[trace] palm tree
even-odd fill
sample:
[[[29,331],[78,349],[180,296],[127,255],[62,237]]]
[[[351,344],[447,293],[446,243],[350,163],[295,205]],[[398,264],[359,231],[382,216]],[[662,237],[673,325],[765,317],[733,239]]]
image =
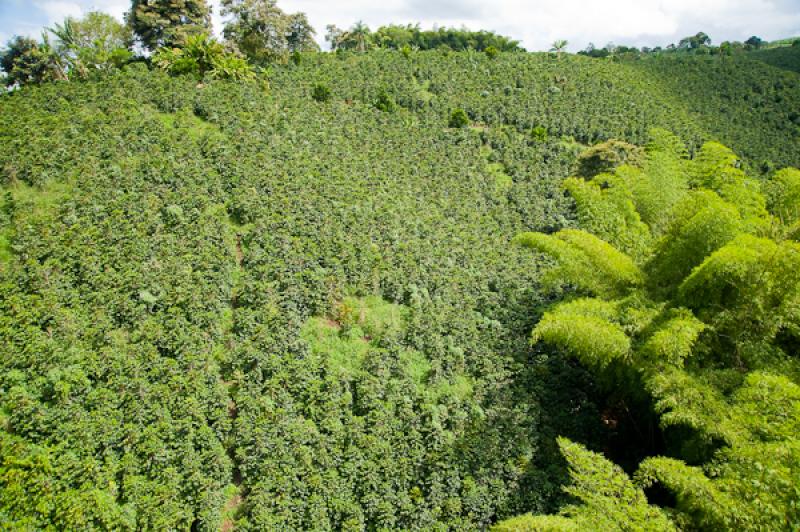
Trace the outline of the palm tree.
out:
[[[354,41],[356,50],[364,53],[369,45],[370,33],[369,27],[362,21],[358,21],[353,26],[348,33],[348,37]]]
[[[568,40],[560,39],[555,41],[552,45],[550,52],[556,52],[559,57],[565,50],[568,44]]]
[[[66,18],[63,24],[56,23],[53,28],[45,28],[58,39],[60,46],[67,49],[71,49],[77,47],[78,41],[75,29],[75,25],[72,18]]]

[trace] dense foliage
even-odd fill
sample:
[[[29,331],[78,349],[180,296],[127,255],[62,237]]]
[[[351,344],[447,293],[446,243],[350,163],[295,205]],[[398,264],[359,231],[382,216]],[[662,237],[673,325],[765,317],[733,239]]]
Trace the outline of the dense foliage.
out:
[[[0,56],[0,66],[5,74],[5,84],[9,87],[72,79],[99,78],[116,69],[120,69],[134,57],[129,48],[131,35],[127,28],[108,15],[97,12],[91,12],[81,19],[68,18],[43,33],[41,41],[19,36],[12,39]]]
[[[226,23],[223,31],[226,39],[233,44],[251,60],[261,63],[272,61],[285,61],[291,53],[320,50],[314,39],[315,31],[308,21],[304,13],[287,14],[277,6],[275,0],[222,0],[222,14],[231,17]]]
[[[81,19],[69,17],[61,24],[57,24],[49,30],[57,40],[56,46],[60,57],[64,60],[68,72],[74,77],[81,79],[103,74],[115,68],[120,68],[133,58],[133,54],[129,49],[132,38],[130,30],[117,21],[114,17],[100,12],[91,12]]]
[[[704,32],[698,32],[697,34],[684,37],[676,44],[671,44],[664,47],[660,46],[652,47],[645,46],[640,48],[634,46],[618,45],[610,43],[600,49],[591,43],[583,50],[579,51],[578,54],[598,59],[607,58],[638,58],[650,55],[700,55],[707,56],[711,55],[730,56],[769,49],[773,50],[793,46],[795,42],[800,42],[793,39],[786,39],[778,41],[767,42],[756,36],[752,36],[743,42],[739,41],[723,41],[718,45],[714,45],[710,36]]]
[[[537,449],[541,410],[537,393],[515,381],[535,298],[536,270],[506,241],[516,231],[564,224],[565,201],[556,198],[557,177],[567,172],[574,148],[556,143],[529,146],[524,136],[450,129],[438,113],[380,112],[370,101],[345,103],[337,93],[347,76],[340,79],[328,105],[314,105],[307,87],[275,77],[268,95],[261,84],[205,83],[129,67],[129,72],[101,82],[30,87],[2,99],[3,241],[2,404],[2,516],[12,526],[75,528],[219,528],[229,502],[244,497],[235,514],[241,528],[337,528],[346,526],[480,527],[503,515],[552,505],[560,471],[528,470],[534,460],[549,462]],[[369,330],[364,359],[343,381],[329,349],[317,348],[308,340],[313,316],[347,323],[339,309],[347,294],[374,294],[407,308],[403,327],[385,335]],[[503,189],[487,158],[517,160]],[[539,370],[563,373],[579,382],[582,372],[542,359]],[[562,391],[535,378],[544,400],[557,404]],[[536,492],[518,490],[538,476]],[[548,174],[529,171],[538,163]],[[281,76],[299,75],[291,66]]]
[[[633,68],[650,77],[671,93],[680,97],[690,113],[705,131],[710,132],[712,136],[744,157],[753,172],[766,172],[786,166],[799,166],[795,156],[800,145],[800,102],[798,98],[798,75],[788,70],[780,70],[754,59],[753,55],[760,52],[732,58],[713,57],[709,58],[670,56],[648,58],[631,64]],[[800,49],[790,49],[796,58],[800,56]]]
[[[800,500],[796,488],[800,479],[800,392],[797,350],[800,345],[800,245],[796,238],[800,188],[800,170],[784,169],[763,185],[747,176],[737,167],[737,156],[720,144],[708,143],[689,161],[679,140],[664,132],[656,132],[641,166],[626,165],[588,179],[567,179],[565,186],[575,200],[580,230],[562,230],[554,234],[524,233],[516,240],[555,259],[556,266],[544,277],[553,290],[569,290],[567,299],[546,312],[534,329],[533,341],[548,344],[592,367],[605,382],[629,398],[647,394],[665,439],[664,456],[649,457],[640,463],[632,481],[606,459],[565,440],[560,442],[575,484],[566,490],[585,504],[563,508],[563,518],[525,516],[503,526],[536,529],[557,521],[559,529],[598,530],[627,526],[649,529],[779,530],[800,524]],[[657,485],[673,496],[667,514],[647,501],[643,490]]]
[[[620,447],[619,412],[592,363],[593,344],[585,345],[585,366],[555,349],[554,271],[511,242],[518,233],[539,232],[541,242],[570,259],[574,283],[605,299],[557,307],[596,328],[611,369],[641,350],[631,326],[649,318],[689,334],[699,321],[730,330],[743,313],[716,315],[701,293],[720,293],[713,277],[665,269],[654,287],[642,266],[655,248],[669,261],[704,243],[686,239],[681,246],[657,248],[655,236],[673,232],[673,211],[690,215],[692,205],[709,209],[720,250],[761,265],[764,253],[794,249],[768,227],[797,236],[797,172],[782,170],[762,190],[730,166],[731,153],[705,140],[719,137],[744,156],[744,166],[759,171],[763,160],[798,166],[796,139],[781,119],[800,97],[797,74],[734,57],[744,79],[787,104],[754,106],[750,93],[730,88],[725,116],[714,122],[698,107],[733,78],[711,76],[729,66],[695,57],[685,67],[694,91],[676,90],[668,78],[683,63],[646,65],[597,61],[568,55],[376,50],[370,53],[303,53],[249,83],[210,79],[205,42],[193,53],[184,44],[174,62],[193,57],[188,77],[133,63],[90,82],[29,85],[0,98],[0,524],[11,529],[328,529],[482,529],[513,515],[554,513],[567,504],[570,516],[589,515],[583,504],[607,504],[615,492],[592,489],[607,476],[632,505],[621,514],[660,523],[666,513],[648,503],[650,484],[673,487],[691,473],[713,496],[753,480],[738,467],[767,440],[779,461],[792,426],[759,422],[771,412],[753,412],[761,393],[793,398],[791,363],[779,355],[793,346],[792,307],[779,298],[778,284],[793,281],[776,263],[774,289],[758,297],[721,290],[737,304],[752,298],[758,311],[741,343],[762,334],[769,349],[732,351],[748,373],[716,370],[730,362],[712,341],[700,356],[717,364],[708,374],[700,397],[724,423],[705,448],[702,430],[680,439],[699,456],[686,464],[652,459],[636,480],[570,441],[585,443],[594,451]],[[663,301],[686,296],[683,310],[656,320],[646,302],[617,303],[631,292]],[[675,131],[689,147],[664,134],[642,153],[653,126]],[[607,184],[564,176],[609,171]],[[679,350],[667,350],[675,365],[696,360]],[[715,172],[682,172],[679,168],[716,168],[727,181],[714,182]],[[669,295],[685,278],[694,279],[693,291]],[[737,114],[763,126],[748,136]],[[765,371],[778,359],[785,378]],[[570,475],[578,480],[569,495],[561,492]],[[675,380],[665,380],[659,397],[668,397]],[[706,475],[718,463],[723,484]],[[634,400],[646,406],[652,384]],[[769,482],[787,482],[784,468]],[[709,273],[719,266],[709,248]],[[534,326],[543,341],[529,344]],[[748,492],[725,495],[738,503]],[[698,154],[690,163],[681,150]]]
[[[40,43],[31,38],[17,36],[7,43],[6,48],[0,56],[0,66],[5,74],[4,81],[7,87],[18,85],[32,84],[66,79],[66,72],[61,59],[46,39]]]
[[[216,79],[248,80],[255,77],[251,68],[245,59],[231,52],[227,52],[222,44],[203,34],[189,36],[181,48],[161,48],[150,58],[153,64],[173,74],[182,75],[194,75],[199,81],[205,78]]]
[[[488,31],[470,31],[465,29],[447,28],[443,27],[430,30],[422,30],[419,24],[394,25],[383,26],[377,29],[372,37],[379,47],[397,49],[405,47],[421,50],[430,50],[440,48],[446,48],[454,50],[468,50],[485,51],[490,48],[500,52],[522,51],[519,41]]]
[[[210,8],[206,0],[132,0],[130,10],[126,13],[125,18],[127,23],[142,45],[151,50],[155,50],[163,46],[170,47],[180,46],[189,36],[201,33],[207,33],[210,29]]]
[[[466,50],[480,51],[509,52],[523,51],[518,42],[490,31],[472,31],[465,29],[447,28],[443,27],[431,30],[422,30],[419,24],[395,25],[382,26],[373,32],[362,22],[357,22],[348,30],[343,30],[333,25],[328,26],[326,38],[333,50],[350,50],[362,52],[376,48],[403,50],[432,50],[436,49],[465,51]]]

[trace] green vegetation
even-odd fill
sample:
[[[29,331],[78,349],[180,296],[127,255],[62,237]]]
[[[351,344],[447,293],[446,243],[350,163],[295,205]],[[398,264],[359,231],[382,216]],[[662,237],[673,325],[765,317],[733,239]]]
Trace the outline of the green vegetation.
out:
[[[234,45],[252,61],[261,64],[275,61],[286,62],[291,54],[309,51],[318,51],[319,47],[314,40],[315,30],[309,23],[304,13],[286,14],[276,4],[275,0],[222,0],[222,14],[232,17],[226,22],[224,33],[226,40]]]
[[[202,81],[206,77],[212,79],[249,80],[255,77],[249,65],[246,60],[234,54],[226,52],[222,44],[215,41],[205,34],[198,34],[187,37],[181,48],[160,48],[151,58],[153,64],[172,74],[181,75],[191,75]]]
[[[800,45],[799,46],[767,48],[753,52],[749,56],[772,66],[797,73],[800,73]]]
[[[333,25],[328,26],[326,39],[334,50],[350,50],[362,52],[376,48],[400,50],[432,50],[437,49],[462,51],[469,50],[485,52],[492,58],[501,52],[512,52],[523,51],[518,41],[487,31],[472,31],[465,29],[448,28],[442,27],[430,30],[422,30],[419,24],[398,25],[394,24],[380,27],[374,33],[363,22],[357,22],[348,30],[343,30]]]
[[[800,173],[795,169],[782,170],[762,186],[738,168],[736,155],[717,143],[707,143],[691,161],[673,147],[680,143],[663,132],[657,132],[643,165],[619,167],[615,172],[592,177],[577,194],[568,180],[565,185],[574,198],[582,230],[563,230],[554,234],[524,233],[517,242],[552,257],[557,265],[549,274],[551,290],[568,289],[567,299],[546,312],[533,331],[532,341],[545,343],[593,368],[604,383],[633,403],[644,396],[653,410],[633,411],[644,422],[654,414],[664,438],[663,456],[651,456],[640,462],[632,481],[606,459],[564,439],[559,442],[571,469],[573,485],[565,490],[584,504],[564,507],[559,518],[524,516],[497,528],[543,529],[557,518],[559,529],[598,530],[627,526],[643,529],[721,529],[774,530],[798,521],[798,494],[789,486],[797,486],[800,414],[800,367],[795,355],[800,339],[800,243],[786,238],[797,218]],[[673,497],[668,515],[648,501],[643,490],[658,486]],[[666,215],[666,222],[652,223],[652,202]],[[667,195],[656,190],[666,173],[673,173]],[[623,197],[630,213],[621,218]],[[594,196],[582,192],[595,187]],[[644,201],[648,209],[636,209]]]
[[[327,85],[323,84],[315,84],[312,90],[312,97],[315,101],[320,102],[326,102],[330,100],[332,96],[331,90]]]
[[[131,60],[134,54],[128,49],[132,39],[130,31],[112,16],[98,12],[91,12],[81,19],[67,18],[63,24],[57,24],[50,31],[57,39],[56,47],[69,72],[80,79],[84,79],[121,68]]]
[[[448,123],[449,127],[458,129],[466,127],[469,123],[469,118],[464,110],[459,108],[460,109],[454,109],[450,115],[449,121]]]
[[[272,0],[223,0],[227,21],[222,43],[209,37],[206,2],[134,2],[126,27],[98,14],[57,24],[42,41],[14,38],[1,59],[9,91],[0,95],[0,370],[0,529],[23,530],[599,530],[791,529],[798,527],[800,281],[800,162],[800,77],[766,55],[798,51],[754,41],[724,54],[700,33],[665,53],[628,50],[574,56],[557,40],[551,53],[524,54],[516,42],[489,32],[402,26],[327,28],[334,53],[319,53],[305,15],[283,13]],[[148,57],[132,58],[131,38],[150,48]]]
[[[556,197],[559,179],[574,158],[571,149],[555,143],[528,146],[526,136],[496,131],[450,130],[438,109],[381,113],[373,107],[379,88],[361,97],[347,75],[336,57],[326,55],[331,71],[317,65],[322,81],[338,91],[324,107],[310,102],[306,62],[276,70],[266,94],[260,84],[197,80],[134,67],[103,81],[26,87],[0,99],[3,191],[26,190],[33,198],[62,183],[71,184],[41,219],[31,209],[15,209],[2,223],[10,242],[2,268],[0,341],[10,357],[3,360],[2,518],[13,527],[110,528],[218,528],[233,519],[239,529],[297,528],[483,526],[503,515],[556,504],[560,471],[529,473],[533,459],[549,461],[535,450],[541,424],[538,396],[509,377],[524,369],[516,358],[527,352],[525,327],[537,296],[529,288],[538,278],[523,252],[507,245],[513,232],[562,224],[568,203]],[[357,322],[322,349],[307,336],[316,316],[341,321],[346,307]],[[492,142],[492,160],[506,161],[514,185],[499,192],[482,147]],[[538,370],[583,375],[565,362],[541,359]],[[546,157],[550,175],[533,179],[529,168]],[[535,381],[556,405],[562,388]],[[541,490],[521,493],[519,484],[542,485]],[[337,365],[349,349],[360,355]],[[378,59],[364,56],[364,65],[379,65]]]
[[[126,21],[132,31],[143,45],[153,51],[161,47],[180,47],[190,36],[209,32],[210,27],[210,15],[211,11],[206,0],[182,0],[178,2],[172,2],[144,0],[132,0],[130,9],[126,14]]]
[[[677,56],[653,57],[630,64],[635,68],[684,101],[688,111],[712,136],[744,157],[753,172],[766,172],[788,166],[799,166],[791,155],[800,141],[800,118],[797,113],[798,75],[793,72],[777,69],[751,58],[762,52],[753,52],[732,58],[698,58]],[[800,50],[793,50],[795,58],[800,57]]]
[[[0,65],[5,75],[4,80],[7,88],[15,85],[36,84],[51,81],[59,81],[67,78],[60,58],[46,37],[41,44],[30,38],[17,36],[7,43],[6,49],[0,57]]]

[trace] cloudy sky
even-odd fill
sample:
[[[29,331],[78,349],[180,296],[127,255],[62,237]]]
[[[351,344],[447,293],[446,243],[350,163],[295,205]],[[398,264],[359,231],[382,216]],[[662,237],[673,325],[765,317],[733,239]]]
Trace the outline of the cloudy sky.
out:
[[[325,25],[333,23],[345,28],[360,18],[374,29],[383,24],[419,22],[426,28],[434,26],[464,26],[474,29],[488,29],[519,39],[528,50],[544,50],[556,39],[567,39],[573,52],[583,48],[590,42],[602,46],[609,43],[643,46],[666,45],[690,34],[705,30],[715,43],[727,40],[744,40],[753,34],[767,40],[800,35],[800,0],[454,0],[279,0],[279,6],[288,12],[305,11],[323,41]],[[101,10],[121,18],[131,0],[0,0],[0,42],[4,43],[14,34],[38,35],[42,27],[61,20],[67,15],[79,15],[91,10]],[[218,0],[213,0],[215,32],[221,29]]]

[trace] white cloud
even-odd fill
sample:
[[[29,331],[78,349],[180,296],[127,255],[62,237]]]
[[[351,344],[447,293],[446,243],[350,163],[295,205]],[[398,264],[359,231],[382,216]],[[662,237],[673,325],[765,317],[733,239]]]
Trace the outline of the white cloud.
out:
[[[333,24],[346,27],[361,19],[374,29],[383,24],[420,22],[423,27],[465,25],[472,29],[489,29],[520,40],[530,50],[547,49],[553,40],[564,38],[570,41],[570,49],[577,50],[592,42],[601,46],[611,41],[619,44],[640,45],[664,45],[699,31],[706,31],[716,43],[726,40],[743,40],[753,34],[769,40],[800,34],[800,0],[495,0],[491,2],[484,0],[348,0],[336,2],[331,0],[278,0],[279,6],[288,12],[302,11],[307,13],[318,34],[318,40],[323,41],[326,24]],[[130,4],[130,0],[32,0],[33,8],[43,13],[49,25],[69,15],[78,15],[94,9],[105,11],[121,19]],[[23,7],[5,14],[0,24],[0,34],[29,33],[30,18],[24,18],[30,8]],[[219,0],[212,0],[214,30],[219,35],[222,27]],[[22,6],[24,0],[0,0]]]
[[[796,0],[606,0],[499,0],[491,2],[480,0],[405,0],[332,2],[315,0],[286,0],[278,3],[285,11],[305,11],[318,32],[322,33],[326,24],[333,23],[342,26],[348,26],[361,18],[373,28],[388,23],[422,22],[423,27],[431,27],[435,24],[451,26],[465,25],[473,29],[490,29],[520,40],[530,50],[545,50],[554,39],[569,39],[573,50],[585,47],[590,41],[602,46],[611,41],[621,44],[652,45],[674,42],[687,35],[705,30],[717,43],[726,40],[742,40],[754,34],[767,39],[773,39],[800,34],[800,3]]]
[[[52,0],[38,0],[33,2],[33,6],[42,11],[47,18],[48,24],[59,22],[70,16],[77,17],[83,13],[83,9],[80,4],[72,1]]]

